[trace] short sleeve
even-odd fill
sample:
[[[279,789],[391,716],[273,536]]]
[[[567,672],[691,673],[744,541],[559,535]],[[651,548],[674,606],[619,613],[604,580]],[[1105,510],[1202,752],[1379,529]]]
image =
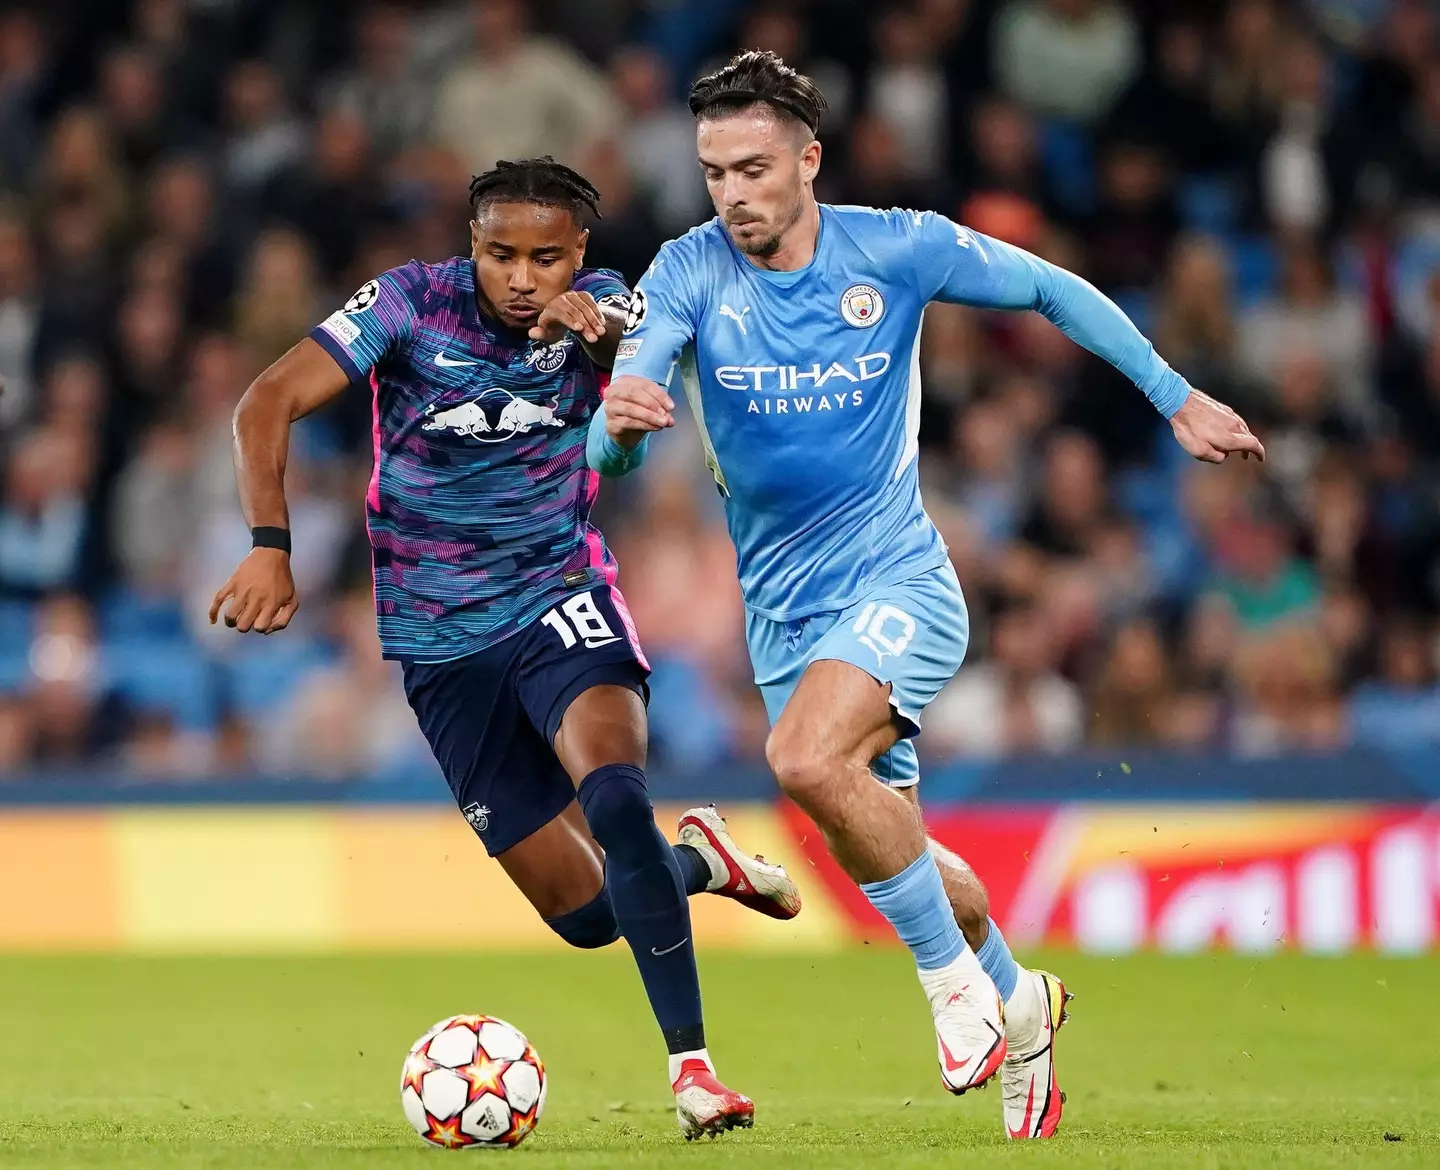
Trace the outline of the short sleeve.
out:
[[[631,296],[625,332],[619,345],[613,376],[638,376],[660,384],[667,384],[674,364],[685,346],[695,340],[698,299],[694,296],[693,249],[686,237],[663,246]]]
[[[628,311],[630,299],[630,291],[623,277],[617,272],[607,269],[582,269],[577,275],[572,285],[572,290],[588,293],[599,305],[614,307],[623,312]]]
[[[401,268],[391,270],[365,284],[339,309],[314,328],[309,335],[346,371],[353,383],[367,379],[373,367],[386,358],[394,355],[413,334],[416,310],[407,289],[414,283],[415,274],[411,270],[420,266],[413,262]]]

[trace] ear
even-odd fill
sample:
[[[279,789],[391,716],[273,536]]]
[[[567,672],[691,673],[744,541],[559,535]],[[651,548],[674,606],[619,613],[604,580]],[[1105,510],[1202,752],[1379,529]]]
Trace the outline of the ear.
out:
[[[473,258],[477,257],[480,245],[480,225],[477,219],[470,222],[471,253]]]
[[[807,183],[814,182],[820,168],[822,148],[818,140],[812,139],[802,150],[800,162],[802,180]]]
[[[590,235],[589,229],[581,228],[578,234],[575,255],[576,269],[583,267],[586,249]]]

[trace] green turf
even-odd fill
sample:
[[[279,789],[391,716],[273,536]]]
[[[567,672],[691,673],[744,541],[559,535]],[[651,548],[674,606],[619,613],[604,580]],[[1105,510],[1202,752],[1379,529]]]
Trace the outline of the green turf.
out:
[[[872,950],[814,958],[702,955],[712,1049],[727,1080],[757,1099],[757,1130],[687,1148],[676,1132],[658,1040],[623,950],[595,955],[194,959],[0,958],[0,1166],[270,1168],[439,1166],[450,1158],[505,1158],[534,1167],[706,1165],[745,1167],[926,1167],[1032,1163],[1068,1167],[1440,1166],[1440,1033],[1434,1015],[1440,960],[1048,957],[1079,994],[1073,1022],[1060,1036],[1061,1080],[1071,1096],[1061,1137],[1052,1143],[1006,1143],[997,1087],[955,1101],[939,1088],[926,1007],[901,953]],[[397,1096],[398,1069],[408,1044],[434,1020],[461,1010],[500,1014],[527,1031],[550,1068],[549,1110],[535,1136],[515,1153],[447,1153],[424,1148],[402,1119]]]

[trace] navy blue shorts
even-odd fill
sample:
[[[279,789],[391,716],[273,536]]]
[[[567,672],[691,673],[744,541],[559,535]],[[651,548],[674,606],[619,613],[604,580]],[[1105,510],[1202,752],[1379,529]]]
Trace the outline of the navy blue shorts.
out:
[[[575,797],[575,785],[553,751],[553,742],[569,703],[588,688],[605,684],[629,687],[648,700],[648,666],[623,599],[617,588],[602,585],[568,596],[525,629],[495,645],[462,658],[438,664],[404,663],[404,682],[408,700],[463,814],[492,856],[513,847],[559,815]]]

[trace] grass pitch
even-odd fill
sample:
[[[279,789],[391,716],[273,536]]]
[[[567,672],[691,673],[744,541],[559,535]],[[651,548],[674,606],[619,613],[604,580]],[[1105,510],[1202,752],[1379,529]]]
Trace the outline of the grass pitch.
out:
[[[438,1166],[459,1158],[499,1158],[523,1167],[912,1167],[1029,1164],[1085,1168],[1440,1166],[1440,1027],[1434,1021],[1440,959],[1160,958],[1043,957],[1078,994],[1073,1019],[1060,1036],[1061,1080],[1070,1097],[1060,1138],[1048,1143],[1008,1143],[1002,1133],[998,1085],[956,1101],[939,1088],[928,1013],[903,953],[870,949],[816,957],[701,954],[712,1050],[726,1079],[757,1100],[757,1129],[689,1147],[679,1137],[664,1076],[663,1052],[624,950],[565,955],[252,958],[0,958],[0,1166],[285,1168]],[[408,1044],[436,1019],[463,1010],[504,1016],[531,1035],[551,1078],[548,1111],[535,1135],[515,1153],[430,1151],[409,1130],[398,1104],[397,1075]]]

